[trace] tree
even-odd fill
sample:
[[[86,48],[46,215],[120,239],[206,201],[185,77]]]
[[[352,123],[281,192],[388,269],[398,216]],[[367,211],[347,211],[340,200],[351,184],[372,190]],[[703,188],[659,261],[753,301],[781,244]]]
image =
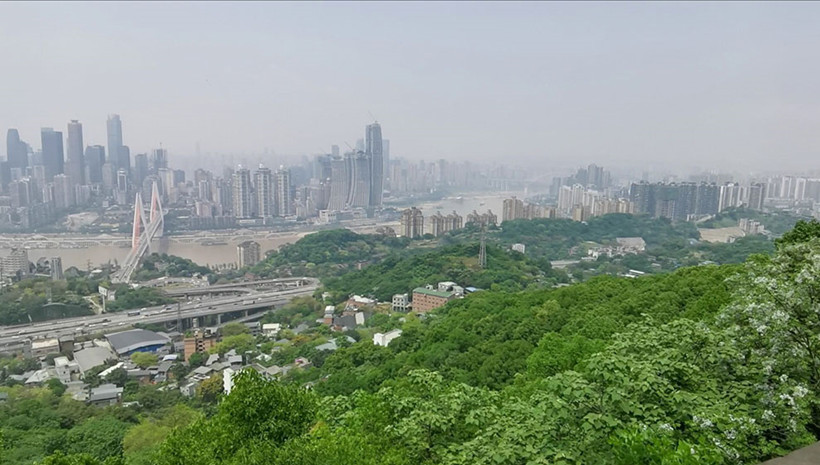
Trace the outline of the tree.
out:
[[[787,239],[778,245],[778,252],[771,259],[760,257],[747,263],[746,273],[735,279],[735,300],[722,315],[722,323],[732,331],[746,358],[764,364],[769,375],[766,384],[773,396],[780,388],[782,378],[799,382],[812,398],[812,420],[809,427],[815,435],[820,435],[820,315],[817,310],[820,306],[820,239],[812,239],[808,242],[797,242],[817,232],[815,223],[803,223],[795,228],[794,234],[783,235]]]
[[[313,394],[301,388],[267,380],[254,370],[244,370],[236,374],[234,387],[230,395],[226,396],[219,405],[217,414],[211,419],[197,421],[188,428],[176,431],[162,444],[156,463],[163,465],[182,465],[192,463],[208,464],[227,463],[246,463],[242,458],[251,455],[253,450],[263,447],[277,447],[289,440],[305,434],[314,421],[316,404]]]
[[[118,457],[122,455],[122,440],[128,428],[127,424],[111,416],[102,416],[90,419],[69,431],[68,436],[68,452],[78,454],[88,454],[95,459],[104,460],[109,457]]]
[[[197,394],[204,402],[211,403],[215,402],[223,392],[223,383],[222,374],[218,373],[205,380],[200,384]]]
[[[141,368],[145,369],[147,367],[156,365],[158,361],[158,357],[154,354],[143,352],[136,352],[131,355],[131,361]]]
[[[55,396],[60,397],[67,389],[65,385],[59,380],[55,378],[51,378],[46,381],[46,385],[52,392]]]
[[[105,378],[106,382],[112,383],[120,387],[124,387],[129,380],[127,371],[123,368],[120,367],[111,371]]]
[[[245,325],[241,323],[237,322],[231,322],[224,325],[221,329],[221,336],[226,337],[249,333],[249,328]]]
[[[204,365],[208,358],[208,354],[200,352],[195,352],[188,357],[188,363],[191,368],[195,368]]]
[[[820,221],[813,219],[811,221],[799,220],[791,230],[783,234],[781,238],[775,240],[775,244],[780,248],[785,246],[808,242],[813,239],[820,238]]]

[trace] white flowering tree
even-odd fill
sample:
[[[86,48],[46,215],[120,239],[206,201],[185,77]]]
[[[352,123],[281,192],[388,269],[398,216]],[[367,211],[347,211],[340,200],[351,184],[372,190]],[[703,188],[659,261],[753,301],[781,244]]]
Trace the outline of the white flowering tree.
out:
[[[807,398],[810,417],[806,426],[815,436],[820,436],[820,405],[817,400],[820,389],[820,238],[800,237],[808,242],[781,242],[774,257],[756,257],[747,263],[745,274],[735,278],[736,290],[733,302],[720,314],[719,323],[727,330],[748,367],[762,369],[767,378],[757,387],[766,394],[762,402],[775,405],[779,400],[797,404],[799,398]],[[800,428],[798,415],[791,422],[791,429]],[[777,416],[778,411],[767,408],[768,416]],[[786,384],[793,388],[784,390]]]

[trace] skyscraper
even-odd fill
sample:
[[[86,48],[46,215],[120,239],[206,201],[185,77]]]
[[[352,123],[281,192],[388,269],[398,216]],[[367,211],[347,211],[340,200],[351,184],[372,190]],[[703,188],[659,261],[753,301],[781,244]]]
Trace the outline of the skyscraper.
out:
[[[25,168],[28,164],[28,152],[26,144],[21,140],[17,129],[9,129],[7,133],[7,160],[11,168]]]
[[[71,178],[72,182],[78,185],[85,185],[85,164],[83,151],[84,147],[83,141],[82,124],[75,119],[68,123],[67,138],[67,167],[66,172]]]
[[[386,187],[387,183],[386,181],[390,176],[390,141],[384,138],[382,141],[383,161],[384,173],[383,178]]]
[[[350,152],[345,155],[348,166],[348,174],[351,179],[350,185],[351,187],[348,198],[348,207],[361,208],[370,206],[371,199],[370,195],[372,184],[372,179],[370,173],[370,159],[362,152],[355,153]]]
[[[255,209],[257,216],[264,218],[275,216],[274,206],[273,177],[270,169],[260,166],[254,176],[255,198]]]
[[[350,188],[350,176],[348,172],[348,165],[346,160],[339,157],[333,157],[330,163],[331,172],[330,181],[330,191],[328,205],[328,210],[339,211],[344,210],[347,205]]]
[[[161,148],[152,150],[151,162],[149,169],[151,173],[156,174],[158,170],[164,168],[168,168],[168,157],[167,150]]]
[[[378,122],[374,122],[366,127],[366,148],[365,152],[370,164],[369,170],[370,172],[369,206],[374,207],[380,207],[382,204],[382,198],[384,186],[384,169],[383,146],[381,128]]]
[[[275,172],[275,189],[274,196],[276,212],[277,215],[283,217],[292,215],[293,211],[291,193],[290,170],[289,170],[280,165],[280,169]]]
[[[122,124],[119,115],[113,114],[108,116],[107,123],[107,136],[108,162],[115,166],[115,168],[122,168],[120,156],[120,149],[123,145],[122,128]]]
[[[52,180],[55,175],[64,173],[64,162],[63,139],[62,132],[55,131],[51,128],[41,128],[42,157],[43,159],[42,163],[45,168],[45,179],[48,181]]]
[[[240,167],[234,173],[232,177],[233,205],[233,211],[234,217],[241,219],[252,218],[251,183],[250,170]]]
[[[141,186],[144,180],[149,174],[149,169],[148,154],[136,154],[134,161],[134,185]]]
[[[103,182],[103,166],[105,163],[105,149],[102,145],[86,146],[84,159],[86,167],[87,181],[90,184],[99,184]]]

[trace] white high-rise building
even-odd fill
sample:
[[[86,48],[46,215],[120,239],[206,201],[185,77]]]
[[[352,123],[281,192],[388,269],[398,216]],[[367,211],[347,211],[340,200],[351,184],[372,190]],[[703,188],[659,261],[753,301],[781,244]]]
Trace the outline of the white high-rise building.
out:
[[[240,167],[232,174],[233,212],[235,218],[242,219],[252,218],[251,182],[250,170]]]
[[[266,218],[274,216],[274,207],[273,200],[274,196],[273,189],[273,180],[270,168],[265,168],[260,165],[254,176],[255,196],[255,211],[258,217]]]
[[[290,171],[283,166],[280,166],[280,169],[275,172],[275,189],[274,198],[276,211],[276,215],[283,217],[293,215],[293,210],[291,192]]]

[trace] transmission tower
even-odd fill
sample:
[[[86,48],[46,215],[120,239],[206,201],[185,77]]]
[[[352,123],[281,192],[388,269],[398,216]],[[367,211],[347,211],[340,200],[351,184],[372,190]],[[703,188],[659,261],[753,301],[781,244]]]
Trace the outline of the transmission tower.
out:
[[[485,226],[482,222],[480,240],[479,261],[479,265],[482,269],[486,267],[486,254],[485,231]]]

